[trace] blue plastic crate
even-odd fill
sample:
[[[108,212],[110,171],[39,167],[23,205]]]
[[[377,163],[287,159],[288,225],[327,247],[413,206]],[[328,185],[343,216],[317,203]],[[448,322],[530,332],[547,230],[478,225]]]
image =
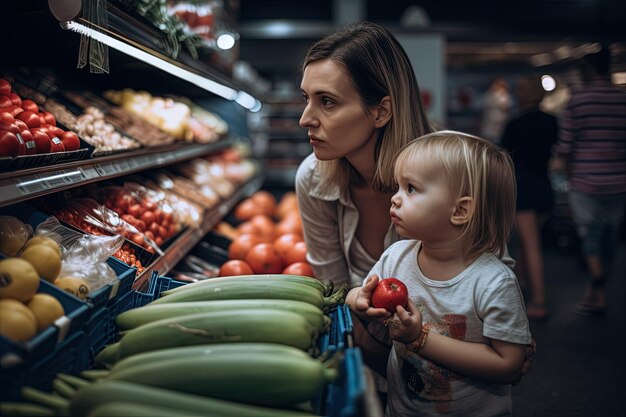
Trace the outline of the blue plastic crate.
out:
[[[365,407],[366,381],[364,367],[360,349],[356,348],[348,348],[343,351],[343,356],[340,361],[338,375],[335,381],[326,388],[324,395],[325,399],[322,409],[316,411],[328,417],[360,417],[366,415]]]
[[[48,327],[26,342],[15,342],[0,335],[0,362],[4,371],[27,364],[31,364],[40,358],[53,351],[58,344],[80,330],[88,316],[88,306],[76,298],[44,280],[40,280],[40,285],[38,292],[50,294],[60,301],[66,315],[56,321],[54,325]]]
[[[8,369],[0,368],[0,401],[15,401],[19,399],[21,387],[29,386],[50,392],[52,382],[58,373],[76,374],[87,368],[89,351],[87,347],[87,337],[84,332],[80,331],[71,335],[68,339],[57,345],[55,349],[42,357],[35,363],[25,363],[14,369]]]
[[[83,329],[87,336],[87,340],[90,353],[90,358],[92,358],[106,345],[112,342],[113,336],[110,331],[110,325],[111,317],[109,309],[106,307],[101,307],[94,310],[89,320],[85,324]]]
[[[111,256],[107,261],[107,263],[116,273],[120,283],[117,286],[113,286],[110,297],[108,300],[108,304],[112,304],[118,298],[128,293],[132,290],[132,286],[136,278],[137,270],[136,268],[132,268],[123,262]]]
[[[320,336],[319,341],[320,351],[324,352],[328,350],[343,350],[347,345],[346,340],[349,334],[352,334],[352,321],[349,308],[345,305],[339,305],[328,312],[331,319],[331,324],[328,332]]]

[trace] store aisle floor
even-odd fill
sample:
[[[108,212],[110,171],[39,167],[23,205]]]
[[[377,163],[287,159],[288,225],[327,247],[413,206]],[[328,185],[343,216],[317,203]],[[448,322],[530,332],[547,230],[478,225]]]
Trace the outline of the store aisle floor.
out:
[[[626,416],[626,348],[624,347],[626,324],[626,242],[621,242],[613,275],[607,286],[609,307],[607,316],[600,318],[583,317],[574,313],[574,308],[582,293],[587,282],[587,276],[577,255],[560,253],[550,248],[544,252],[546,268],[546,281],[550,312],[550,319],[544,323],[531,323],[531,330],[538,345],[538,349],[530,372],[513,390],[515,417],[563,416],[568,417],[609,417]]]

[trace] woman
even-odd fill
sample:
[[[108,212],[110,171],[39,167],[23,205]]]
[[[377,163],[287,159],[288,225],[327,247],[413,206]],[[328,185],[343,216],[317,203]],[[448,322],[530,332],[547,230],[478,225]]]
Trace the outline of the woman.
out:
[[[391,196],[395,193],[394,156],[410,140],[433,131],[424,109],[417,81],[408,56],[396,38],[385,28],[369,22],[359,22],[347,26],[319,41],[310,48],[304,60],[301,91],[306,104],[299,124],[306,129],[314,152],[301,163],[296,176],[296,189],[308,253],[307,258],[318,278],[331,280],[338,284],[345,283],[359,287],[366,275],[387,247],[402,238],[394,230],[389,214]],[[385,329],[377,333],[378,322],[372,322],[366,332],[360,320],[354,319],[355,344],[361,348],[365,363],[381,375],[385,375],[390,342],[382,337],[375,339],[369,333],[386,335]],[[378,390],[386,390],[384,380],[378,379]]]

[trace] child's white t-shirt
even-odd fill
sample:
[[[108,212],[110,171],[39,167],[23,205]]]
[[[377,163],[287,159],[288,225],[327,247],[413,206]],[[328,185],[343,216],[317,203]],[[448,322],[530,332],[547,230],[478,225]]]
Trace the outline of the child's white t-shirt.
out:
[[[407,285],[411,300],[422,310],[423,323],[430,325],[431,331],[466,341],[488,344],[490,338],[524,345],[530,343],[531,337],[521,291],[514,273],[493,254],[484,254],[457,276],[447,281],[436,281],[423,276],[416,260],[421,242],[413,240],[404,240],[394,244],[387,249],[367,276],[377,275],[381,278],[395,277]],[[487,383],[456,374],[415,353],[407,351],[403,343],[395,342],[388,363],[388,416],[429,416],[446,415],[473,416],[512,416],[512,404],[509,385]],[[387,331],[383,326],[380,331]]]

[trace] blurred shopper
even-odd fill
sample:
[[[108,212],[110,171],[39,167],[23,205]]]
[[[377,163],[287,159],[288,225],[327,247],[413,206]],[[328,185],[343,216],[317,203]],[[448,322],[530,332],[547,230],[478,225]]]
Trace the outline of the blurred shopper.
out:
[[[572,96],[563,115],[556,152],[558,160],[567,172],[571,186],[570,199],[572,214],[577,227],[588,272],[591,279],[581,300],[576,307],[577,313],[585,315],[602,315],[606,313],[606,298],[605,285],[610,273],[611,262],[619,243],[619,229],[623,222],[626,205],[626,88],[610,85],[609,76],[610,55],[608,49],[604,48],[599,52],[587,55],[580,60],[580,67],[583,83],[572,88]]]
[[[510,92],[509,84],[502,77],[495,78],[482,98],[482,116],[481,121],[480,136],[494,143],[498,143],[504,128],[509,118],[512,105],[512,98]]]
[[[515,269],[520,283],[529,285],[530,297],[526,307],[529,320],[545,320],[548,314],[544,281],[544,265],[542,252],[541,227],[553,205],[553,194],[548,175],[548,163],[552,148],[557,139],[558,130],[556,118],[540,110],[539,105],[543,98],[545,91],[542,86],[540,77],[528,76],[520,79],[517,84],[516,93],[519,104],[520,115],[509,122],[505,128],[500,145],[509,151],[514,163],[517,182],[517,192],[515,226],[518,245],[517,263]]]

